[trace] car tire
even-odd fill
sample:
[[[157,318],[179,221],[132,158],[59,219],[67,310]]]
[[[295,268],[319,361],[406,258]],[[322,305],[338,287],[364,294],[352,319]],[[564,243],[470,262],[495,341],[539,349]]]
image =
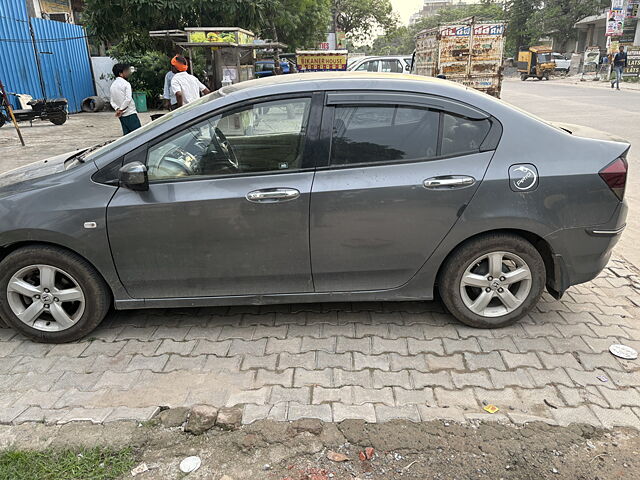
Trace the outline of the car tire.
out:
[[[85,336],[97,327],[107,314],[111,304],[111,294],[104,280],[91,264],[78,255],[58,247],[48,246],[28,246],[12,251],[0,264],[0,314],[7,324],[33,340],[45,343],[64,343],[77,340]]]
[[[68,116],[66,112],[58,112],[60,113],[55,113],[49,114],[49,120],[52,124],[57,125],[63,125],[67,120]]]
[[[532,244],[523,238],[512,234],[496,233],[482,236],[466,242],[452,253],[443,266],[438,284],[439,293],[446,307],[453,316],[466,325],[478,328],[498,328],[513,324],[530,311],[540,299],[546,282],[546,269],[541,255]],[[492,271],[500,273],[498,278],[493,278]],[[483,306],[489,296],[489,304]],[[492,269],[492,265],[498,266]]]

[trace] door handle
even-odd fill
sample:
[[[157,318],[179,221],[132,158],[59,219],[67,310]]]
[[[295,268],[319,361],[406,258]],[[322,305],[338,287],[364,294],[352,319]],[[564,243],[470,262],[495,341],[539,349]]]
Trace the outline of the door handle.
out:
[[[434,177],[424,180],[423,186],[428,189],[455,189],[468,187],[474,185],[476,181],[474,177],[466,176],[452,175],[448,176]]]
[[[278,202],[294,200],[300,196],[300,192],[296,189],[290,188],[273,188],[269,189],[257,190],[250,192],[246,195],[247,200],[251,202],[258,203]]]

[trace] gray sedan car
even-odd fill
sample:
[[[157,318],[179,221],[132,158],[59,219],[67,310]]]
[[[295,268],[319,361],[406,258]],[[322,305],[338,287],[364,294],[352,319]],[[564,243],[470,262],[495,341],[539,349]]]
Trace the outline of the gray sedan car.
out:
[[[623,199],[626,180],[628,143],[586,137],[584,131],[550,125],[491,97],[447,81],[399,74],[329,73],[280,76],[228,86],[155,121],[108,145],[54,157],[0,176],[0,312],[5,321],[30,338],[47,342],[67,342],[92,332],[112,306],[118,309],[335,301],[432,300],[437,291],[450,312],[463,323],[483,329],[511,324],[533,308],[545,288],[558,299],[570,286],[591,280],[603,269],[625,225],[627,208]]]

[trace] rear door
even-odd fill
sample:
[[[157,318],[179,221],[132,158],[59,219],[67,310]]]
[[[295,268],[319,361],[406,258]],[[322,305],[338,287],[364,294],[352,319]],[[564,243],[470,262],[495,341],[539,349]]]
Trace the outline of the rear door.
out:
[[[440,98],[411,94],[365,93],[329,93],[323,117],[322,135],[326,138],[327,163],[316,171],[311,198],[311,259],[314,284],[317,292],[391,289],[403,285],[418,271],[455,223],[473,196],[486,171],[501,132],[499,123],[476,109]]]

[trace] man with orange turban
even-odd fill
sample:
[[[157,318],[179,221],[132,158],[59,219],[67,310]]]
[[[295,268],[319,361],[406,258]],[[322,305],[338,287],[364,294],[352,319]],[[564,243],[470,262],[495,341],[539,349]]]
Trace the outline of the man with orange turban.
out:
[[[194,76],[188,73],[188,65],[186,59],[180,55],[176,55],[171,61],[172,69],[177,70],[171,81],[171,92],[176,96],[176,105],[179,107],[197,100],[200,96],[210,93],[210,90]]]

